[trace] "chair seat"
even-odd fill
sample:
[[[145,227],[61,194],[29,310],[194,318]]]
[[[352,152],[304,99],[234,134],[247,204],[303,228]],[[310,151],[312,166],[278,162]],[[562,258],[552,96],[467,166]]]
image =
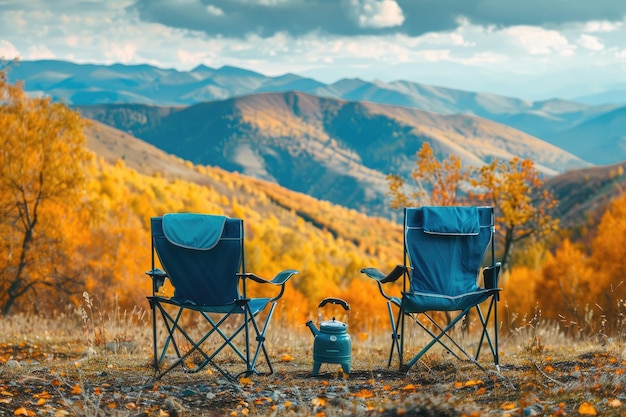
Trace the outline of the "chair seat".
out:
[[[188,300],[179,300],[174,297],[170,298],[155,296],[147,298],[156,300],[159,302],[174,305],[195,311],[201,311],[206,313],[235,314],[243,314],[245,310],[242,303],[233,302],[228,304],[214,306],[198,305]],[[255,315],[264,310],[267,305],[271,302],[271,298],[255,298],[248,300],[249,313]]]
[[[462,311],[469,307],[482,303],[495,293],[496,289],[481,289],[479,288],[475,291],[455,296],[451,296],[421,292],[408,292],[404,293],[404,306],[403,308],[406,313],[422,313],[430,311]]]

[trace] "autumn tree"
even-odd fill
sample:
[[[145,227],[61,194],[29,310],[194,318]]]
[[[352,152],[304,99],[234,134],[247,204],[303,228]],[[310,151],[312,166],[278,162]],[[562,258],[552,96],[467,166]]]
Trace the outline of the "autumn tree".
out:
[[[453,155],[442,161],[437,158],[429,144],[425,142],[416,155],[416,166],[410,175],[414,183],[412,192],[407,191],[405,180],[399,175],[388,175],[389,194],[392,198],[391,205],[394,208],[427,205],[450,205],[467,203],[482,204],[493,206],[496,214],[496,227],[501,240],[502,255],[501,260],[503,268],[509,263],[511,251],[515,244],[531,236],[541,236],[555,229],[558,223],[549,213],[556,203],[552,194],[543,189],[543,178],[535,168],[532,161],[514,158],[509,161],[495,159],[490,163],[481,167],[464,167],[459,156]]]
[[[536,170],[532,161],[524,160],[515,157],[508,161],[495,159],[490,163],[479,168],[476,177],[472,179],[472,190],[469,197],[480,204],[486,204],[494,207],[496,217],[495,221],[498,235],[501,239],[500,245],[502,249],[501,262],[504,269],[509,263],[512,249],[520,242],[532,236],[539,239],[556,230],[558,226],[558,219],[553,218],[550,213],[557,203],[552,193],[543,187],[543,176]]]
[[[416,155],[415,167],[411,174],[412,184],[407,185],[405,179],[395,174],[390,174],[387,178],[390,190],[389,194],[392,198],[391,203],[391,208],[399,208],[420,205],[435,205],[448,206],[457,204],[463,195],[463,187],[467,186],[471,173],[471,169],[463,166],[461,159],[456,155],[451,155],[441,162],[435,155],[433,149],[425,141]],[[411,187],[411,191],[406,190]]]
[[[535,298],[540,305],[546,319],[560,320],[565,327],[576,327],[582,330],[588,330],[590,326],[586,319],[587,309],[594,305],[597,292],[597,288],[592,284],[597,275],[588,265],[587,259],[583,251],[578,248],[566,238],[561,244],[553,256],[549,258],[543,267],[541,284],[534,286]]]
[[[0,195],[0,227],[3,239],[0,255],[0,309],[4,315],[8,314],[18,300],[28,294],[35,294],[41,288],[57,291],[67,287],[76,276],[68,277],[56,262],[65,250],[64,242],[68,233],[59,229],[79,217],[77,210],[83,197],[85,178],[82,165],[92,156],[85,148],[85,138],[82,131],[84,122],[80,115],[61,103],[54,103],[48,98],[28,98],[20,83],[10,84],[5,70],[0,75]]]
[[[595,296],[592,301],[598,315],[602,315],[605,319],[608,330],[624,329],[626,306],[626,206],[626,194],[623,194],[612,201],[602,217],[597,229],[596,234],[590,246],[589,265],[593,272],[590,278],[590,285]]]

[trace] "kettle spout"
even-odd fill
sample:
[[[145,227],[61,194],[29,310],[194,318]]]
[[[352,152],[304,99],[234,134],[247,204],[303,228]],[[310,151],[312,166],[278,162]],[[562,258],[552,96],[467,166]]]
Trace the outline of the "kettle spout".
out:
[[[308,326],[311,331],[313,335],[313,336],[317,336],[319,334],[319,330],[315,327],[312,321],[313,320],[310,320],[306,322],[306,326]]]

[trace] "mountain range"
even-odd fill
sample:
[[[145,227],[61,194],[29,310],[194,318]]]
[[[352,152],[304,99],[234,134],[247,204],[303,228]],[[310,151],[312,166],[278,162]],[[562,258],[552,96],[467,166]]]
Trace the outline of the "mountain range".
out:
[[[588,104],[557,99],[533,102],[507,97],[456,90],[402,81],[387,83],[350,78],[327,84],[293,74],[272,77],[233,67],[212,68],[201,66],[187,72],[144,65],[82,65],[59,61],[23,61],[9,65],[9,80],[24,80],[24,88],[29,94],[50,96],[77,108],[87,117],[112,126],[150,143],[167,152],[198,164],[213,165],[277,183],[288,188],[374,215],[389,216],[386,176],[391,173],[407,175],[413,167],[415,153],[423,142],[429,142],[438,156],[460,155],[465,163],[479,165],[495,158],[528,157],[549,178],[595,165],[612,165],[626,160],[626,103]]]

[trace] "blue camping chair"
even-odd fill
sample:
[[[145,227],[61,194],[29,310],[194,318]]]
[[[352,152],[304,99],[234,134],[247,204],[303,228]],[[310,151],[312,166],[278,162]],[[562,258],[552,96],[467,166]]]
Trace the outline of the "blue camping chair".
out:
[[[392,343],[388,363],[391,367],[394,351],[399,355],[399,370],[405,371],[412,367],[432,346],[439,345],[458,359],[463,355],[482,368],[478,361],[482,346],[486,342],[490,349],[495,365],[499,367],[497,303],[500,290],[497,286],[500,263],[495,261],[494,235],[494,213],[492,207],[476,207],[443,206],[437,207],[404,208],[404,264],[396,266],[387,276],[376,268],[365,268],[360,271],[376,281],[380,292],[386,299],[392,331]],[[472,311],[476,310],[481,327],[481,333],[473,356],[452,337],[451,330]],[[405,326],[406,317],[420,326],[432,339],[408,361],[404,363],[406,331]],[[397,281],[400,277],[404,278],[402,296],[387,295],[384,284]],[[435,312],[446,312],[447,324],[440,324]],[[482,267],[488,247],[490,245],[490,262],[486,267]],[[483,287],[477,286],[481,268],[483,272]],[[481,304],[489,301],[486,316],[481,309]],[[493,314],[493,331],[489,332],[488,321]],[[398,314],[394,317],[392,306],[397,306]],[[450,312],[458,312],[452,318]]]
[[[148,297],[153,317],[153,347],[155,377],[160,378],[179,364],[185,372],[197,372],[210,364],[228,379],[235,381],[241,375],[259,374],[256,368],[259,355],[262,351],[270,374],[274,372],[265,344],[265,337],[277,300],[283,295],[286,282],[299,271],[285,269],[269,281],[245,271],[244,244],[244,229],[242,220],[223,216],[191,213],[173,213],[151,219],[152,251],[152,269],[146,273],[153,279],[152,295]],[[250,298],[247,294],[247,285],[249,280],[263,284],[271,284],[278,287],[275,296],[271,298]],[[217,355],[225,349],[234,353],[236,363],[243,366],[243,371],[235,373],[226,369],[226,365],[219,362]],[[176,291],[170,299],[158,293],[168,278]],[[168,351],[174,353],[176,359],[161,371]],[[163,341],[157,330],[157,319],[162,320],[166,330]],[[261,326],[259,316],[269,305],[269,310]],[[163,269],[156,267],[155,253]]]

